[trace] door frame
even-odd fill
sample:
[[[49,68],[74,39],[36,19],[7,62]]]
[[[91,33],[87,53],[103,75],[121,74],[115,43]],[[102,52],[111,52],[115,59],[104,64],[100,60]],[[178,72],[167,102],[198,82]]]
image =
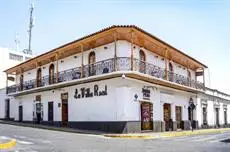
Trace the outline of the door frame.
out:
[[[220,108],[215,108],[215,112],[216,122],[217,127],[219,127],[220,123],[219,117],[221,116],[219,116],[220,112],[219,114]]]
[[[5,119],[10,119],[10,99],[5,99]]]
[[[171,104],[169,103],[164,103],[163,106],[163,119],[165,123],[165,131],[169,131],[170,127],[170,123],[169,125],[170,121],[170,118],[172,121],[172,111]],[[165,118],[166,118],[165,115],[165,108],[166,104],[169,108],[169,113],[168,111],[169,116],[169,120],[166,121]]]
[[[18,120],[19,122],[23,122],[23,105],[19,105],[18,108],[19,111],[18,112],[19,115]]]
[[[183,115],[182,114],[183,111],[182,106],[178,105],[179,106],[175,106],[176,122],[177,122],[177,129],[182,129],[183,127],[181,125]],[[177,116],[178,112],[177,114],[177,108],[181,109],[180,110],[180,116],[179,114],[180,120],[177,120]]]
[[[54,103],[55,102],[52,101],[48,102],[48,121],[54,121]],[[52,115],[50,115],[51,111],[50,113],[50,107],[52,104]],[[51,118],[52,118],[52,119],[51,120]]]
[[[141,130],[145,131],[149,131],[153,130],[153,103],[149,102],[141,101],[140,104],[140,114],[141,126]],[[144,122],[143,118],[144,120],[143,111],[143,107],[144,105],[148,107],[148,112],[147,110],[148,118],[146,119],[150,119],[148,121]]]
[[[68,104],[68,92],[64,93],[62,93],[61,96],[61,107],[62,111],[61,109],[62,113],[61,117],[62,115],[62,119],[61,122],[63,126],[67,126],[69,117],[69,113],[68,115],[69,111]],[[65,116],[67,117],[64,119],[65,118],[63,118],[64,114],[64,110],[63,107],[66,106],[67,110],[67,112]],[[65,119],[67,119],[66,121]]]

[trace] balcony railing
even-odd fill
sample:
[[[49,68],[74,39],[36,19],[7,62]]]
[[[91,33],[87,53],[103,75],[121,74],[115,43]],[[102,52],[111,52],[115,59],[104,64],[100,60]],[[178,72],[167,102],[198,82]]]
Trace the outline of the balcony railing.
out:
[[[81,77],[81,67],[77,67],[72,69],[69,69],[64,71],[60,71],[58,74],[58,81],[56,77],[56,72],[51,78],[49,75],[45,76],[38,80],[34,79],[33,80],[25,81],[22,85],[18,84],[8,87],[7,90],[8,93],[15,93],[20,91],[29,90],[35,88],[42,87],[50,85],[73,80],[83,78],[85,78],[97,75],[101,75],[106,73],[110,73],[116,71],[131,71],[131,59],[126,57],[118,57],[120,58],[104,60],[96,63],[83,66],[83,74]],[[138,72],[152,76],[160,79],[165,80],[179,84],[190,87],[198,89],[204,89],[204,84],[200,82],[196,81],[184,76],[168,71],[168,75],[166,78],[166,71],[165,69],[146,62],[141,61],[137,59],[133,59],[133,70]],[[168,80],[167,79],[168,76]]]

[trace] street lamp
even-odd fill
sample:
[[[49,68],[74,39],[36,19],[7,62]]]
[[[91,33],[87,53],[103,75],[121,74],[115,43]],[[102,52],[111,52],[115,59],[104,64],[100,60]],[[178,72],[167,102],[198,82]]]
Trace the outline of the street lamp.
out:
[[[193,130],[193,111],[195,108],[196,107],[193,101],[193,98],[190,98],[189,103],[190,112],[191,116],[191,122],[192,132]]]

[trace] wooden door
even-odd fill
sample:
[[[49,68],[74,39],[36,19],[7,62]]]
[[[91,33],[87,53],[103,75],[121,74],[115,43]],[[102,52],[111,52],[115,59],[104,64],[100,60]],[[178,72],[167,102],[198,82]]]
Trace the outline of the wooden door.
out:
[[[141,105],[141,129],[144,130],[152,130],[153,127],[152,122],[152,116],[153,118],[152,113],[152,104],[147,102],[142,102]]]
[[[19,122],[22,122],[23,120],[23,106],[21,106],[23,105],[19,106]]]
[[[176,112],[176,117],[177,127],[178,129],[181,128],[182,114],[182,108],[180,106],[176,106],[175,108]]]
[[[219,126],[219,108],[216,108],[216,125]]]
[[[10,118],[10,101],[11,100],[7,99],[5,101],[5,118],[8,119]]]
[[[67,125],[68,121],[68,93],[64,93],[63,95],[62,93],[62,125],[65,126]]]
[[[165,129],[167,131],[169,131],[170,126],[169,122],[170,124],[171,114],[171,105],[166,103],[164,105],[164,115]]]
[[[53,102],[48,102],[48,121],[53,121]]]

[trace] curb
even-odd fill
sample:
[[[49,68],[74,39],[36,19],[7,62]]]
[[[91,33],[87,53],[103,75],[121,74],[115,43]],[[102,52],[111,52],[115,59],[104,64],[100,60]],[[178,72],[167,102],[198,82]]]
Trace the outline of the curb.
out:
[[[218,133],[229,132],[230,130],[230,128],[226,128],[224,129],[214,129],[200,130],[190,131],[174,132],[168,132],[157,134],[154,135],[154,133],[144,134],[113,134],[105,134],[104,137],[118,138],[135,139],[149,139],[166,138],[164,137],[168,138],[184,136],[199,135],[209,134],[214,133]]]
[[[104,137],[119,138],[135,139],[153,139],[153,136],[151,135],[144,135],[138,134],[136,135],[132,134],[105,134]]]
[[[159,136],[164,137],[170,137],[168,138],[173,137],[185,136],[196,135],[201,135],[215,133],[222,133],[228,131],[230,131],[230,128],[225,128],[227,129],[215,129],[201,130],[197,130],[192,132],[192,131],[177,132],[167,133],[163,133]]]
[[[6,143],[1,143],[0,146],[0,150],[5,150],[13,148],[15,145],[16,147],[16,139],[12,139],[12,140]]]

